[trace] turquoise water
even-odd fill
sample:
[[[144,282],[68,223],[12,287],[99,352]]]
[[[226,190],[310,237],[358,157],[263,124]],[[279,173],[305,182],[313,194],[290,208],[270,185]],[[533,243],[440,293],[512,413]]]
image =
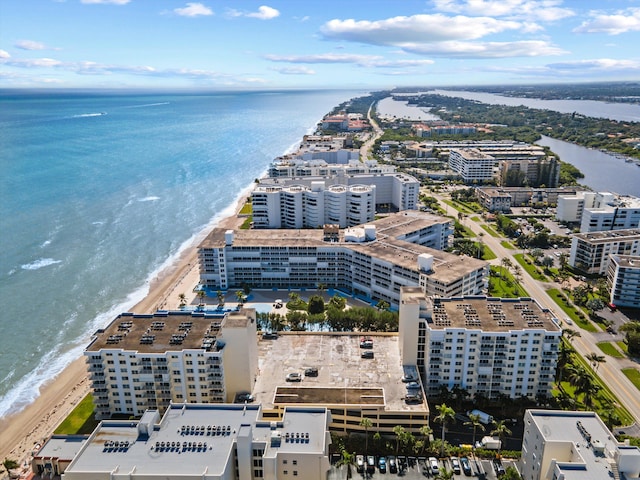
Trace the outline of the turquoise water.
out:
[[[334,106],[360,93],[343,91],[194,94],[35,93],[0,91],[0,186],[0,396],[0,417],[23,407],[37,397],[39,387],[80,355],[91,334],[140,300],[147,291],[149,280],[204,230],[229,212],[239,195],[245,195],[253,180],[262,175],[273,158],[292,148]]]

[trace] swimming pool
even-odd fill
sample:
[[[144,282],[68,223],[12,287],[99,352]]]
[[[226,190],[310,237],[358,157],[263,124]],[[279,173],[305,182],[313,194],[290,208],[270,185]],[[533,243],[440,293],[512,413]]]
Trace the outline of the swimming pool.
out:
[[[273,304],[269,303],[255,303],[251,302],[246,304],[247,309],[248,308],[253,308],[255,309],[257,313],[269,313],[271,312],[273,308]]]

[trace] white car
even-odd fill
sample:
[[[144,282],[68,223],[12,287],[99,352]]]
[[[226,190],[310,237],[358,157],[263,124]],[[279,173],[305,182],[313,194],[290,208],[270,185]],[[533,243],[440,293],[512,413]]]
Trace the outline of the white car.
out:
[[[438,460],[434,457],[429,457],[428,460],[429,466],[432,474],[438,474],[439,472],[439,467]]]
[[[300,373],[294,372],[295,373],[291,373],[287,374],[286,379],[286,381],[291,382],[298,382],[302,381],[302,377]]]

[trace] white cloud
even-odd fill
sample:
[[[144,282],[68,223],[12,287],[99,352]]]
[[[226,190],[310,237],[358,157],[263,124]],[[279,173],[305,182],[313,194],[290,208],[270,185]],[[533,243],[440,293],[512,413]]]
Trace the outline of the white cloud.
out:
[[[132,0],[81,0],[81,3],[86,4],[107,4],[124,5],[130,2]]]
[[[542,21],[549,22],[576,15],[574,11],[568,8],[561,7],[563,0],[434,0],[433,3],[437,10],[450,13],[461,13],[467,15],[478,16],[505,17],[513,19],[525,19],[528,21]]]
[[[590,12],[591,19],[584,22],[578,27],[573,30],[576,33],[603,33],[611,35],[617,35],[631,31],[640,31],[640,8],[629,8],[624,11],[619,11],[614,14],[607,14],[600,12]]]
[[[315,75],[316,72],[313,70],[303,66],[296,66],[294,67],[272,68],[270,69],[279,73],[287,75]]]
[[[519,22],[483,17],[472,17],[460,16],[450,17],[440,14],[427,15],[400,16],[378,21],[358,21],[351,19],[343,20],[333,19],[321,27],[321,32],[326,38],[356,42],[375,45],[400,46],[409,43],[427,43],[450,40],[468,40],[481,38],[487,35],[498,33],[509,30],[520,30],[523,26]]]
[[[17,48],[25,50],[44,50],[48,48],[42,43],[35,41],[29,40],[20,40],[13,45]]]
[[[600,59],[595,59],[561,62],[550,64],[546,67],[556,70],[578,70],[601,71],[618,71],[623,70],[627,71],[631,70],[636,71],[640,71],[640,61],[632,60],[602,58]]]
[[[268,6],[262,6],[259,7],[257,12],[243,12],[238,10],[232,9],[228,9],[227,14],[232,17],[244,17],[255,18],[263,20],[269,20],[277,17],[281,14],[278,10]]]
[[[206,6],[201,3],[188,2],[185,7],[181,8],[177,8],[173,10],[174,13],[181,16],[191,17],[202,16],[209,16],[215,14],[210,8]]]
[[[272,55],[266,55],[265,58],[274,62],[280,62],[298,64],[354,64],[365,67],[390,68],[394,68],[403,67],[407,68],[414,67],[420,67],[433,64],[432,60],[425,59],[407,60],[386,60],[380,56],[332,53],[308,55],[292,55],[288,56]]]
[[[463,58],[498,58],[521,57],[531,57],[566,54],[568,52],[552,45],[545,41],[531,40],[533,41],[497,42],[460,42],[456,41],[442,42],[424,45],[404,45],[404,50],[417,54]]]
[[[7,51],[3,50],[0,49],[0,59],[7,59],[11,57],[11,56]]]

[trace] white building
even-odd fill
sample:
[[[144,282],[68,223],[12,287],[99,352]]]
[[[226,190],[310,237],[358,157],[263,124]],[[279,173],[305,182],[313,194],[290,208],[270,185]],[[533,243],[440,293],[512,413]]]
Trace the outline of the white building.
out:
[[[158,411],[148,410],[139,421],[103,421],[89,437],[62,475],[63,480],[109,480],[116,479],[139,480],[246,480],[307,479],[325,480],[330,467],[329,458],[330,436],[328,430],[331,414],[324,408],[304,408],[288,407],[285,411],[282,421],[261,421],[259,405],[174,405],[168,408],[161,419]]]
[[[376,205],[389,205],[398,210],[414,210],[418,208],[420,182],[415,177],[400,173],[347,174],[347,169],[334,169],[338,174],[323,176],[283,177],[262,179],[252,192],[253,216],[254,228],[316,228],[326,224],[337,224],[342,228],[368,222],[374,219]]]
[[[369,222],[375,218],[375,186],[363,185],[332,185],[326,188],[324,181],[313,181],[310,186],[299,185],[283,186],[276,186],[258,185],[252,193],[252,204],[253,228],[317,228],[327,224],[336,224],[343,228]]]
[[[480,297],[431,298],[418,288],[405,286],[401,292],[399,319],[399,335],[402,364],[407,365],[417,365],[427,396],[438,394],[442,385],[450,389],[456,386],[466,389],[471,395],[481,394],[490,399],[504,394],[511,398],[549,396],[552,388],[556,369],[558,350],[562,332],[551,311],[541,307],[531,298],[507,299]]]
[[[345,176],[359,174],[368,174],[393,173],[397,170],[395,166],[387,164],[379,164],[377,161],[369,160],[362,162],[357,159],[350,160],[345,164],[341,164],[329,163],[325,160],[319,159],[306,160],[301,158],[283,158],[281,157],[271,164],[268,171],[268,176],[272,178],[289,177],[301,177],[314,176],[318,177],[329,176]]]
[[[611,293],[610,301],[617,306],[640,308],[640,256],[620,255],[611,255],[607,275],[607,279],[610,287]]]
[[[520,465],[520,472],[523,480],[591,480],[622,479],[631,480],[640,478],[640,448],[618,443],[615,438],[596,413],[579,411],[535,410],[527,410],[524,417],[525,426]]]
[[[632,196],[621,196],[606,192],[579,192],[575,195],[559,197],[556,216],[559,221],[572,222],[581,222],[580,232],[587,232],[636,228],[640,227],[640,199]]]
[[[345,291],[357,296],[385,301],[397,306],[402,286],[421,286],[429,295],[452,296],[484,293],[487,286],[487,263],[470,257],[453,255],[439,250],[447,247],[453,231],[451,219],[415,211],[408,211],[395,214],[354,229],[342,230],[335,228],[296,230],[232,230],[214,229],[199,246],[200,282],[216,290],[226,290],[247,284],[255,288],[315,288],[319,284]]]
[[[258,372],[257,343],[257,330],[254,309],[215,313],[175,311],[159,311],[151,315],[121,314],[107,327],[98,331],[84,353],[87,361],[97,418],[107,418],[113,414],[140,415],[147,409],[164,410],[171,403],[215,403],[232,402],[238,392],[251,391]]]
[[[610,255],[623,255],[640,256],[640,228],[633,229],[612,230],[573,234],[569,262],[571,266],[588,274],[605,275],[609,268]]]
[[[496,180],[499,174],[499,161],[494,157],[474,148],[467,149],[451,149],[449,157],[449,167],[460,175],[465,182],[484,182]]]

